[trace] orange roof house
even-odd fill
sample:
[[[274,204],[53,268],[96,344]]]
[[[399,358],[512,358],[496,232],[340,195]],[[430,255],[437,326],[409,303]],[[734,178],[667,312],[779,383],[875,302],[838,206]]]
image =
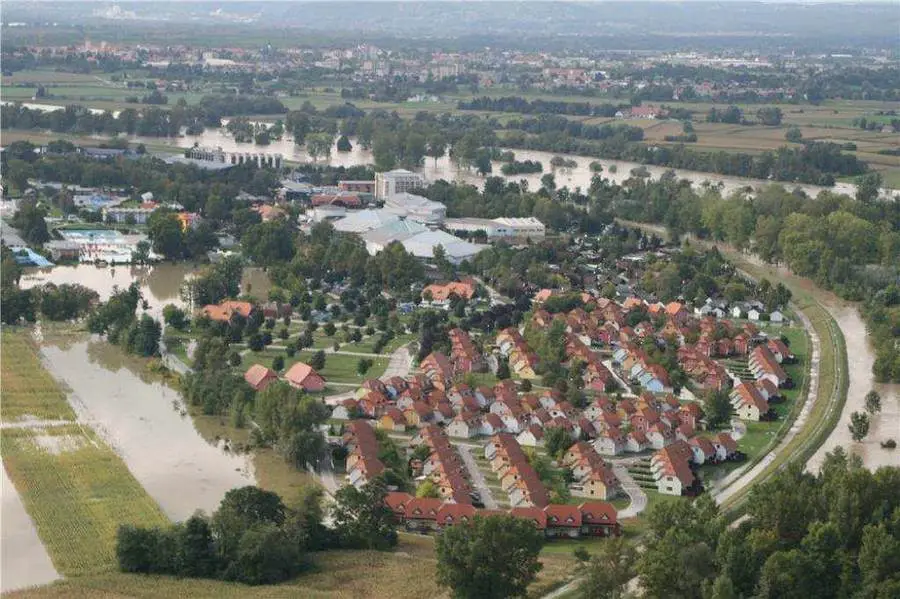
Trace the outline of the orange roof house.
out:
[[[225,322],[229,321],[234,314],[238,314],[246,319],[254,309],[254,305],[248,302],[242,301],[226,300],[217,305],[213,304],[204,306],[201,310],[201,314],[215,321],[220,321]]]
[[[311,392],[321,391],[324,390],[326,383],[325,379],[320,375],[309,365],[302,362],[297,362],[285,373],[284,377],[291,386]]]
[[[423,289],[423,297],[426,293],[430,293],[433,301],[446,301],[450,296],[454,294],[463,299],[467,300],[474,296],[475,290],[475,284],[471,281],[456,281],[443,284],[430,284]]]
[[[260,364],[253,364],[244,374],[244,380],[256,391],[263,391],[270,383],[278,378],[277,374],[271,369]]]

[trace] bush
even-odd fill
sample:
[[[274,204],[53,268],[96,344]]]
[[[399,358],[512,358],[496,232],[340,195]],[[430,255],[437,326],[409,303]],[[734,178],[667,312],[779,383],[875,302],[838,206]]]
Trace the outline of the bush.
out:
[[[272,370],[278,372],[284,369],[285,363],[284,357],[279,355],[273,358],[272,365]]]
[[[232,367],[236,367],[241,365],[242,361],[241,355],[237,352],[231,352],[228,359],[229,363]]]

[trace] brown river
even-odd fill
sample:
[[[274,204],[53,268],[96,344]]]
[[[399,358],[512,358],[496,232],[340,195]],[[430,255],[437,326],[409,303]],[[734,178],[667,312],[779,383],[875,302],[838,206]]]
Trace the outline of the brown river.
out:
[[[30,288],[51,282],[56,284],[77,283],[84,285],[98,292],[102,301],[108,299],[116,288],[123,289],[127,287],[133,282],[138,282],[143,297],[149,304],[148,312],[159,319],[165,305],[171,303],[181,307],[186,307],[180,296],[181,285],[199,272],[202,268],[183,263],[174,264],[164,263],[151,266],[133,266],[124,265],[99,267],[92,264],[81,264],[74,266],[59,266],[41,269],[27,269],[20,280],[21,288]],[[258,298],[266,299],[271,284],[266,273],[260,268],[245,268],[241,288],[242,293],[252,294]]]
[[[97,338],[84,335],[72,337],[50,335],[40,343],[45,367],[70,390],[69,399],[81,421],[101,434],[122,458],[134,476],[172,520],[184,520],[196,510],[213,511],[229,489],[254,483],[251,457],[229,452],[222,442],[204,438],[184,409],[180,393],[146,375],[145,364],[124,354],[119,348]],[[179,292],[182,283],[197,272],[197,268],[182,264],[162,264],[149,267],[118,266],[114,268],[84,264],[27,271],[20,282],[25,288],[46,283],[79,283],[98,291],[102,299],[108,298],[115,288],[124,288],[136,281],[149,305],[149,312],[158,318],[166,304],[184,305]],[[259,269],[245,269],[242,291],[265,297],[270,286],[266,273]]]
[[[121,457],[135,477],[169,517],[177,521],[185,520],[198,509],[211,513],[229,489],[255,483],[249,455],[238,455],[227,451],[223,442],[207,441],[195,427],[191,417],[185,412],[178,392],[146,375],[143,364],[126,355],[118,348],[96,337],[83,336],[48,338],[40,344],[45,365],[55,378],[69,388],[69,400],[78,415],[78,420],[96,430]]]
[[[840,446],[849,452],[860,456],[867,468],[874,470],[881,466],[900,466],[900,449],[889,450],[881,447],[881,442],[892,438],[900,443],[900,384],[876,383],[872,371],[876,354],[869,340],[864,322],[855,304],[843,300],[834,294],[819,288],[811,281],[795,275],[783,267],[778,267],[777,275],[808,292],[831,314],[844,336],[848,361],[849,384],[847,398],[838,423],[833,431],[807,464],[809,470],[818,471],[827,453]],[[874,388],[882,397],[882,411],[870,417],[871,424],[868,436],[862,442],[853,442],[849,431],[850,415],[854,412],[864,412],[865,395]],[[743,254],[744,258],[760,266],[765,266],[756,258]]]
[[[238,143],[223,129],[208,129],[199,135],[170,138],[165,141],[178,147],[189,148],[195,145],[207,147],[219,147],[228,152],[247,152],[280,153],[289,161],[304,163],[316,162],[325,165],[346,167],[374,163],[371,151],[364,149],[352,138],[353,149],[349,152],[338,152],[335,144],[329,157],[319,157],[315,161],[306,151],[305,146],[296,146],[288,135],[263,147],[252,143]],[[578,187],[586,191],[594,174],[588,166],[595,160],[603,165],[603,177],[621,183],[631,177],[630,170],[643,165],[638,163],[581,156],[564,155],[578,163],[574,168],[551,170],[550,161],[557,154],[541,151],[513,150],[517,160],[529,160],[542,162],[544,173],[513,175],[504,178],[514,181],[527,180],[530,189],[540,189],[540,179],[544,174],[554,172],[557,187],[567,186],[571,189]],[[473,170],[458,167],[446,156],[437,160],[426,158],[422,166],[417,169],[429,181],[444,180],[468,183],[481,187],[485,180]],[[726,193],[749,186],[756,188],[772,183],[764,180],[742,178],[680,169],[674,169],[679,178],[689,180],[695,185],[711,184],[721,186],[722,191]],[[800,187],[813,197],[826,188],[820,186],[800,184],[784,184],[790,188]],[[855,194],[855,185],[848,183],[838,183],[831,190],[842,193]],[[133,136],[128,139],[134,143],[160,144],[161,139]],[[653,179],[672,169],[656,166],[645,166]],[[493,162],[493,175],[503,176],[500,170],[503,163]],[[613,164],[616,170],[614,174],[608,170]]]

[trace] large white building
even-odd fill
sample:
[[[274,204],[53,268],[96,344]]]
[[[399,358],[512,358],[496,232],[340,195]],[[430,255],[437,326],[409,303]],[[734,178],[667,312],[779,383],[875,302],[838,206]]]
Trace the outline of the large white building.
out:
[[[385,200],[395,195],[411,191],[425,186],[425,179],[421,174],[403,169],[396,169],[394,170],[381,173],[376,173],[375,182],[375,196],[377,200]]]
[[[534,217],[514,218],[503,217],[494,219],[494,222],[507,227],[513,232],[513,237],[532,238],[544,238],[546,230],[545,226],[541,221]]]
[[[543,238],[545,234],[545,226],[537,219],[533,217],[526,218],[499,218],[493,219],[471,218],[445,219],[443,226],[448,232],[463,232],[471,234],[481,231],[485,233],[488,239],[515,238],[529,238],[534,239]]]
[[[430,225],[440,225],[446,217],[446,206],[442,203],[430,200],[424,197],[406,192],[402,192],[391,196],[385,199],[384,209],[403,217]]]

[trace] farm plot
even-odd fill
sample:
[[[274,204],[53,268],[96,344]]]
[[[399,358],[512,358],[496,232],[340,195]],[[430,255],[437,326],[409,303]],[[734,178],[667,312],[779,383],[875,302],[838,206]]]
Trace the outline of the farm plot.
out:
[[[116,531],[119,525],[129,523],[151,527],[168,523],[161,510],[134,478],[119,457],[93,432],[73,424],[39,431],[24,429],[3,430],[0,441],[4,464],[58,571],[67,576],[95,573],[111,569],[115,564],[114,549]]]
[[[13,332],[7,329],[2,332],[2,343],[0,347],[2,366],[3,401],[0,410],[4,423],[28,417],[49,420],[75,420],[75,415],[64,394],[50,374],[43,369],[33,344],[25,333]]]

